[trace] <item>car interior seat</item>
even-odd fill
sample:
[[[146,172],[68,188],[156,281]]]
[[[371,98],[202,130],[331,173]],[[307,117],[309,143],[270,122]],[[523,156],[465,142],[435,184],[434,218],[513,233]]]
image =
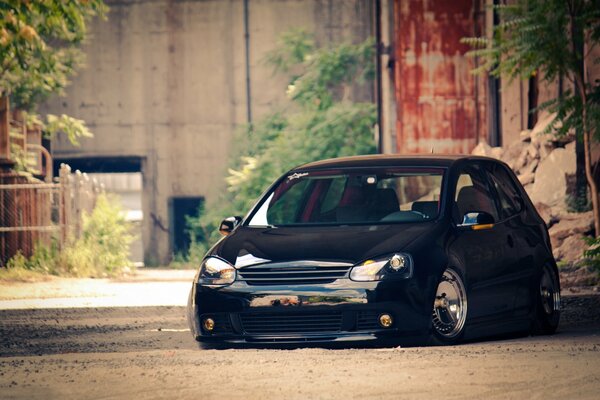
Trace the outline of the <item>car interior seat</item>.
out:
[[[389,214],[399,211],[399,202],[395,190],[391,188],[377,188],[371,197],[368,206],[369,209],[368,214],[369,220],[379,220]]]
[[[366,216],[367,212],[366,202],[367,198],[366,194],[361,186],[348,185],[345,189],[341,199],[336,210],[336,220],[339,222],[354,222],[364,220]]]
[[[492,199],[482,190],[474,186],[465,186],[460,189],[457,199],[455,210],[458,214],[454,216],[456,221],[462,222],[462,218],[466,213],[476,211],[489,213],[497,220],[497,214]]]
[[[438,201],[414,201],[411,207],[411,210],[418,212],[425,215],[430,218],[435,218],[438,213]]]

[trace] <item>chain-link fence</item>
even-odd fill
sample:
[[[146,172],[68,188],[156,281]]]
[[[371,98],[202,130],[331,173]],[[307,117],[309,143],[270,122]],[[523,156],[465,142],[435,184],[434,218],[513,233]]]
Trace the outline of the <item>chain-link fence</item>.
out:
[[[15,254],[19,251],[26,256],[30,256],[36,243],[50,244],[53,238],[60,238],[61,222],[61,193],[59,184],[9,184],[0,186],[0,203],[2,207],[0,211],[0,252],[2,256],[0,262],[3,265]]]
[[[84,212],[90,213],[94,208],[97,196],[103,189],[97,183],[78,171],[73,174],[68,166],[63,164],[56,183],[24,183],[0,184],[0,266],[5,266],[9,259],[19,252],[26,256],[31,256],[36,245],[50,246],[54,240],[59,246],[63,246],[70,236],[80,237],[82,229],[82,216]]]

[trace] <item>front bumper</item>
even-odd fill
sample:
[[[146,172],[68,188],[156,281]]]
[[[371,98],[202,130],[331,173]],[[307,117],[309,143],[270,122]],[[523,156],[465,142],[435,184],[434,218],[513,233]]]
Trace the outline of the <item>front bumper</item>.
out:
[[[368,282],[355,282],[348,279],[339,279],[333,283],[320,285],[254,286],[238,281],[228,287],[215,289],[193,284],[188,307],[188,318],[191,330],[196,340],[208,343],[250,344],[267,343],[322,343],[378,341],[384,342],[427,335],[430,329],[431,309],[426,291],[417,285],[415,280]],[[379,322],[379,317],[383,314],[390,314],[393,319],[392,326],[385,328]],[[212,332],[207,331],[202,324],[206,318],[211,318],[215,323]]]

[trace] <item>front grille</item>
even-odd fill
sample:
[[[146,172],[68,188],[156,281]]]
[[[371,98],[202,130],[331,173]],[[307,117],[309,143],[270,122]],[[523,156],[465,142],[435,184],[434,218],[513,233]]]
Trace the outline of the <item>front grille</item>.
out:
[[[301,313],[285,314],[281,313],[239,314],[243,329],[248,334],[284,334],[307,333],[337,332],[341,331],[342,317],[342,312],[331,312],[327,313]]]
[[[245,281],[250,285],[289,285],[312,284],[320,284],[331,283],[337,279],[344,278],[351,267],[351,264],[344,264],[323,262],[301,261],[301,262],[269,264],[263,264],[259,266],[242,268],[238,272],[238,279]]]
[[[358,331],[373,330],[381,329],[381,326],[379,324],[379,316],[381,313],[377,311],[362,311],[357,313],[356,324],[356,328]]]

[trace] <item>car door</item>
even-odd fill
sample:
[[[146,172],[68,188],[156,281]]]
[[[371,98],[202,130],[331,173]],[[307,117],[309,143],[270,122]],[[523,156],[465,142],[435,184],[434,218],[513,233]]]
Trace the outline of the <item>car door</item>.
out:
[[[481,165],[476,164],[465,167],[460,173],[455,186],[453,219],[456,226],[456,234],[455,239],[451,246],[450,253],[459,259],[465,270],[467,282],[469,318],[473,319],[486,318],[511,311],[514,292],[512,287],[506,281],[506,276],[508,272],[513,270],[513,265],[517,260],[511,248],[508,236],[510,230],[502,223],[498,223],[501,219],[489,180],[485,170]],[[486,229],[479,229],[475,230],[468,227],[461,227],[462,218],[466,212],[487,212],[492,216],[495,222],[493,226]]]
[[[535,249],[531,238],[530,228],[522,220],[522,214],[525,202],[522,198],[510,173],[505,166],[497,163],[487,163],[486,169],[495,193],[495,197],[500,213],[499,227],[505,232],[509,250],[515,259],[511,264],[507,264],[505,279],[508,286],[512,289],[514,315],[525,315],[529,312],[531,298],[530,294],[531,282],[535,267],[534,256]]]

